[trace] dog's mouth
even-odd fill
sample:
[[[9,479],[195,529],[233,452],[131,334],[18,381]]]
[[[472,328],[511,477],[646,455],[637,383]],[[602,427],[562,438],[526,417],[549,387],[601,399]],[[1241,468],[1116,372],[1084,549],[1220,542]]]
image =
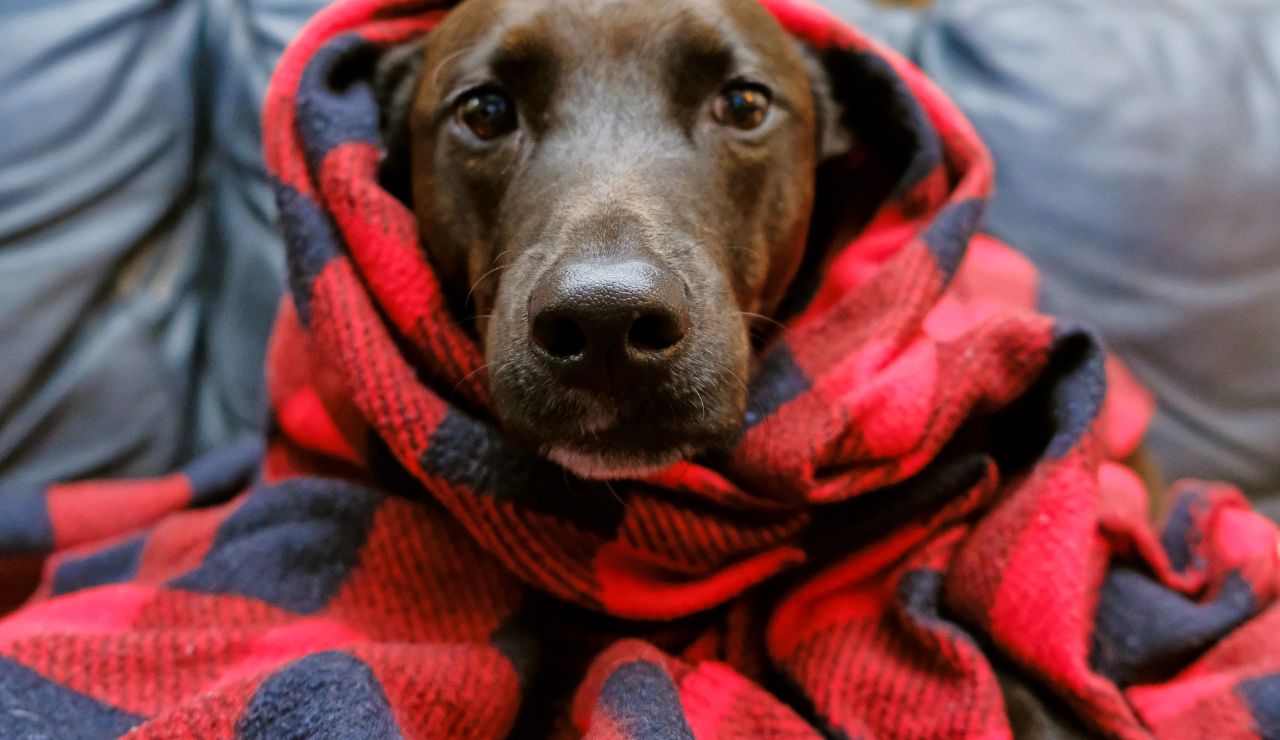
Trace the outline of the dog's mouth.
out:
[[[658,415],[651,406],[640,411],[627,404],[591,403],[580,414],[567,414],[554,421],[546,418],[536,431],[526,429],[523,436],[538,449],[541,455],[581,478],[595,479],[644,477],[727,442],[740,427],[741,413],[735,414],[729,409],[715,418],[708,418],[700,412],[685,414],[679,409]],[[609,413],[600,412],[600,407],[609,408]]]
[[[578,444],[556,444],[548,447],[543,451],[544,456],[581,478],[588,479],[642,478],[660,471],[680,461],[695,456],[700,450],[696,445],[688,444],[654,450],[620,449]]]
[[[499,417],[507,431],[576,476],[587,479],[640,478],[729,443],[741,430],[745,392],[728,385],[713,389],[693,383],[683,392],[672,392],[670,387],[637,387],[623,398],[596,392],[567,388],[548,382],[496,383],[497,398],[507,403],[499,402]]]

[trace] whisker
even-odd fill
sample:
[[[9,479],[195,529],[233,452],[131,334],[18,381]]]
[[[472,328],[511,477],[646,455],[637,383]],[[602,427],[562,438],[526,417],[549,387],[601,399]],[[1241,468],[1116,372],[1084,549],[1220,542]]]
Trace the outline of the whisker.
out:
[[[438,86],[440,81],[439,76],[451,62],[469,52],[471,48],[463,48],[451,54],[443,60],[436,68],[433,74],[433,84]]]
[[[489,276],[504,269],[507,265],[498,265],[482,275],[475,281],[466,295],[463,302],[464,306],[468,303],[472,295],[481,282],[485,280]]]
[[[493,257],[490,261],[491,264],[496,265],[505,255],[509,254],[513,250],[509,248],[499,253]]]
[[[449,395],[455,394],[462,385],[473,376],[491,366],[494,363],[486,363],[465,375],[454,387],[451,391]]]
[[[782,331],[786,331],[787,329],[786,325],[768,316],[757,313],[745,311],[739,311],[738,313],[743,316],[764,321],[777,327]]]
[[[691,386],[690,388],[693,392],[699,401],[703,419],[707,418],[707,410],[704,398],[696,386]]]
[[[629,507],[628,503],[617,493],[608,479],[601,479],[607,489],[625,510]]]
[[[504,371],[509,368],[515,364],[515,360],[511,360],[502,364],[494,370],[491,374],[491,378],[497,378]]]

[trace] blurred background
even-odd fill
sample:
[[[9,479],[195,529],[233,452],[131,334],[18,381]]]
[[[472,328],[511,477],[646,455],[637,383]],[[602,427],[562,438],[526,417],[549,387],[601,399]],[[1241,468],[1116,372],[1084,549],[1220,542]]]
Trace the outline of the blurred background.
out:
[[[261,358],[282,284],[283,253],[259,146],[259,109],[271,69],[286,43],[324,2],[306,0],[5,0],[0,12],[0,485],[37,485],[57,480],[162,474],[193,455],[258,427],[263,419]],[[1030,256],[1041,267],[1044,310],[1093,325],[1157,397],[1161,407],[1148,440],[1166,478],[1189,476],[1234,481],[1274,514],[1280,511],[1280,4],[1270,0],[957,0],[885,6],[870,0],[823,0],[837,14],[910,57],[959,103],[994,151],[998,190],[986,223],[989,231]]]

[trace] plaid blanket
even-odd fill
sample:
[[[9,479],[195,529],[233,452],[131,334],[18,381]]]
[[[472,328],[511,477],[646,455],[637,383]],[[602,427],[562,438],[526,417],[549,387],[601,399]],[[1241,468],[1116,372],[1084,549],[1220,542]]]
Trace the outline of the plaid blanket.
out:
[[[994,664],[1017,675],[1099,733],[1117,737],[1280,737],[1280,623],[1276,530],[1228,486],[1183,482],[1162,534],[1148,528],[1146,491],[1118,460],[1135,448],[1150,406],[1088,334],[1033,312],[1034,274],[1025,261],[976,230],[991,183],[989,157],[964,119],[915,68],[802,0],[765,0],[791,33],[856,70],[879,92],[895,136],[913,143],[901,182],[867,228],[836,240],[815,295],[758,360],[744,430],[732,447],[637,481],[584,482],[508,443],[493,425],[477,341],[450,316],[408,210],[378,185],[378,115],[367,79],[378,50],[427,32],[446,10],[427,0],[343,0],[322,13],[286,52],[269,91],[265,140],[287,239],[291,289],[281,308],[268,362],[272,427],[267,444],[240,443],[163,480],[83,483],[0,493],[0,578],[9,603],[31,596],[0,623],[0,734],[6,737],[431,737],[584,736],[597,738],[894,737],[1009,737],[1011,728]]]

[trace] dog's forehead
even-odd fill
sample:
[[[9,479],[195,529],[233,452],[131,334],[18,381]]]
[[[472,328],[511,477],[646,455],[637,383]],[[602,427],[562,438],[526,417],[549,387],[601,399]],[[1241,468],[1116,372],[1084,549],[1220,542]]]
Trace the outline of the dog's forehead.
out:
[[[554,66],[561,70],[572,67],[600,70],[611,62],[633,66],[637,63],[687,64],[706,58],[732,58],[741,65],[751,66],[765,59],[794,71],[800,65],[788,36],[756,0],[468,0],[457,7],[438,31],[447,39],[437,49],[440,62]]]
[[[755,51],[758,47],[775,45],[782,36],[779,28],[754,0],[556,0],[522,0],[521,5],[528,18],[528,38],[541,37],[562,44],[581,44],[585,42],[610,56],[625,57],[666,45],[690,47],[709,53],[731,45],[747,47],[743,51]]]

